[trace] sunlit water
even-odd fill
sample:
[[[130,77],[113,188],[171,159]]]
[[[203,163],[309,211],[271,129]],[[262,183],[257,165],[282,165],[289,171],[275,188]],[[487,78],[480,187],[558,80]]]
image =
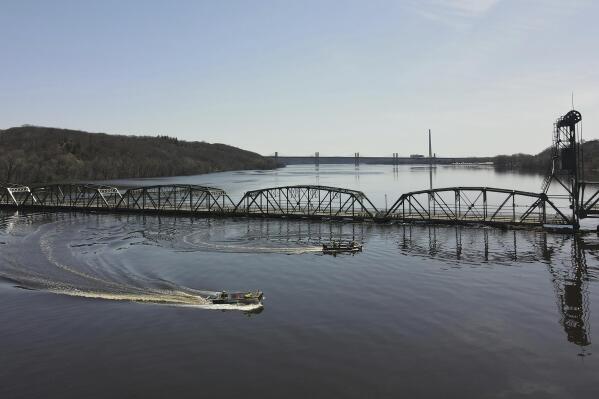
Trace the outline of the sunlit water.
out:
[[[486,397],[593,398],[599,395],[599,366],[593,343],[599,316],[594,308],[599,298],[599,239],[593,233],[578,237],[534,231],[516,231],[476,227],[424,226],[326,223],[288,220],[180,218],[136,215],[15,213],[0,212],[0,398],[135,397],[263,397],[267,398]],[[119,185],[170,183],[192,183],[222,187],[237,201],[245,190],[287,184],[319,184],[361,189],[382,209],[403,192],[428,187],[428,172],[404,166],[395,174],[390,166],[321,166],[317,174],[312,166],[289,167],[275,172],[235,172],[189,177],[112,182]],[[477,185],[539,191],[541,177],[497,174],[491,169],[438,168],[434,175],[434,186]],[[199,290],[264,290],[264,309],[215,308],[198,300]],[[321,243],[338,239],[354,239],[365,244],[362,254],[329,256],[319,250]]]

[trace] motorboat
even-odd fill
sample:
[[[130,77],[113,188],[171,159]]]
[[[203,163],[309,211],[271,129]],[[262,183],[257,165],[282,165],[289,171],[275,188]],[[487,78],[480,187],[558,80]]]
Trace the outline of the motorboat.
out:
[[[209,301],[213,304],[227,304],[242,305],[261,304],[263,299],[263,292],[259,291],[253,292],[234,292],[220,291],[211,293],[204,298]]]
[[[354,241],[344,242],[337,241],[333,241],[333,242],[322,245],[323,249],[323,253],[333,254],[340,253],[356,253],[362,251],[362,245],[361,245]]]

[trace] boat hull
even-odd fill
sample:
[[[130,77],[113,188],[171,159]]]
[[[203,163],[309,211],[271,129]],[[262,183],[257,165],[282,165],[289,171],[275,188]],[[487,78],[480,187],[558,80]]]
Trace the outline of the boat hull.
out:
[[[261,304],[263,299],[263,294],[261,291],[251,292],[233,292],[231,293],[223,291],[211,296],[207,298],[211,303],[216,304],[233,304],[242,305]]]

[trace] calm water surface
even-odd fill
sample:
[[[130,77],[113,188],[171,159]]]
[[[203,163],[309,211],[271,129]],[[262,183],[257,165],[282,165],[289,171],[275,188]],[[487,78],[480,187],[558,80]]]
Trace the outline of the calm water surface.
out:
[[[599,238],[590,234],[581,237],[532,231],[513,231],[488,228],[324,223],[301,221],[242,219],[200,219],[130,215],[15,213],[2,212],[0,218],[0,398],[200,397],[327,398],[522,398],[594,398],[599,396],[599,363],[593,347],[594,330],[598,325]],[[428,187],[428,172],[404,166],[395,174],[390,166],[321,166],[317,174],[312,166],[293,166],[274,172],[235,172],[189,177],[112,182],[119,185],[185,183],[212,185],[226,189],[236,201],[248,189],[287,184],[321,184],[361,189],[382,209],[402,192]],[[539,191],[540,177],[496,173],[489,169],[438,168],[434,175],[434,186],[479,185]],[[198,289],[263,290],[266,296],[264,310],[255,313],[199,307],[190,298]],[[324,256],[317,250],[321,242],[339,238],[362,240],[365,252],[352,256]]]

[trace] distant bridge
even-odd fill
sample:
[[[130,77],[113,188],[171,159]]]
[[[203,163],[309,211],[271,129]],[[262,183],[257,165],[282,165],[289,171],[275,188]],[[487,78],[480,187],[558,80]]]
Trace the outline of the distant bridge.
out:
[[[121,193],[117,188],[103,185],[79,184],[55,184],[29,187],[20,185],[0,184],[0,208],[53,211],[93,211],[188,215],[192,216],[294,218],[325,220],[425,223],[543,226],[548,224],[571,225],[575,222],[570,209],[561,209],[547,194],[485,187],[457,187],[418,191],[402,194],[387,211],[379,211],[364,193],[359,191],[327,186],[301,185],[265,188],[246,192],[238,203],[234,203],[225,191],[217,188],[193,185],[159,185],[132,188]],[[599,190],[591,195],[587,201],[588,207],[579,213],[581,217],[599,216]]]
[[[406,164],[428,164],[432,161],[436,164],[440,164],[483,163],[492,162],[493,158],[489,157],[437,157],[431,158],[422,156],[414,157],[393,157],[383,156],[375,157],[353,156],[284,156],[278,155],[276,156],[269,156],[268,158],[279,161],[281,164],[288,165],[319,164],[387,164],[391,165]]]

